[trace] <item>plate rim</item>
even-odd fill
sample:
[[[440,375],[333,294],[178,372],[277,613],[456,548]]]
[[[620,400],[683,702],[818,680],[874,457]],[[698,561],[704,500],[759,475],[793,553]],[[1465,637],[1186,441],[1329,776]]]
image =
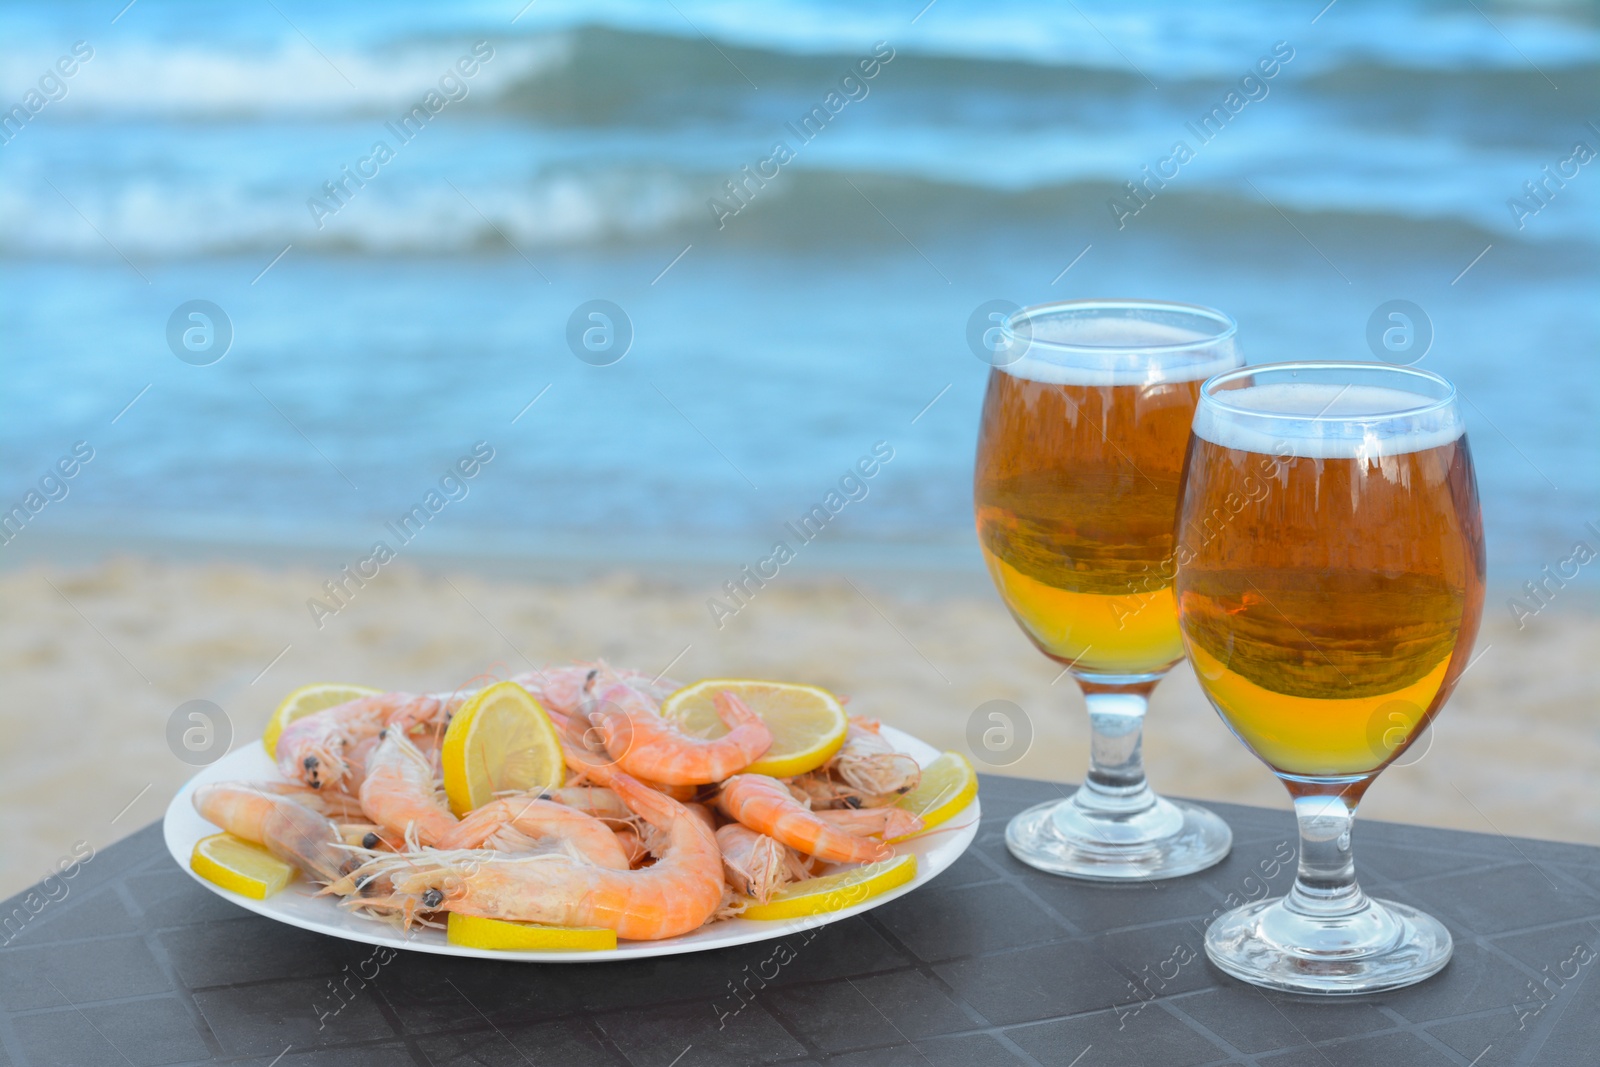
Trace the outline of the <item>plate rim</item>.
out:
[[[380,921],[364,921],[328,902],[331,919],[362,924],[352,927],[303,916],[274,905],[275,897],[257,901],[202,879],[188,863],[196,841],[220,829],[202,819],[193,807],[191,797],[198,786],[215,781],[262,776],[259,764],[272,762],[255,737],[197,772],[172,796],[161,821],[167,851],[179,868],[207,890],[255,914],[289,926],[358,943],[436,955],[533,963],[603,963],[716,950],[777,939],[839,922],[891,902],[923,886],[952,865],[975,841],[982,814],[978,795],[933,832],[951,828],[954,834],[913,853],[918,856],[917,874],[911,881],[844,909],[786,920],[733,920],[660,941],[620,941],[616,949],[577,951],[526,951],[483,949],[448,944],[441,932],[420,928],[404,933]],[[903,730],[884,724],[881,728],[886,739],[925,766],[944,752]],[[200,832],[184,825],[191,818],[206,829]],[[720,927],[727,931],[704,939],[699,937]],[[438,939],[419,940],[419,933],[436,935]]]

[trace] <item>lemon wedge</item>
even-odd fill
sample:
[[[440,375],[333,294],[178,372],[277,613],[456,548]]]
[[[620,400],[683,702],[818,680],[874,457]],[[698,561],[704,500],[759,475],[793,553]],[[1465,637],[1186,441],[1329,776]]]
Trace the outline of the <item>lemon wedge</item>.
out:
[[[377,695],[383,691],[368,687],[339,683],[314,683],[295,689],[285,698],[273,714],[262,736],[262,742],[269,754],[275,758],[276,745],[284,729],[298,718],[366,696]]]
[[[196,874],[223,888],[253,899],[264,899],[280,891],[295,875],[295,868],[276,857],[260,846],[225,832],[208,836],[197,842],[191,855],[191,867]]]
[[[525,689],[513,682],[500,682],[477,693],[454,715],[444,736],[441,749],[442,775],[451,810],[459,817],[492,800],[496,791],[558,787],[565,782],[565,765],[558,735],[547,713]]]
[[[690,684],[666,697],[660,712],[693,736],[710,739],[725,735],[729,731],[715,711],[714,698],[721,690],[735,694],[768,725],[774,736],[772,747],[758,760],[745,769],[747,773],[786,777],[807,773],[825,764],[839,749],[845,740],[848,722],[844,709],[832,694],[815,686],[759,680],[710,679]]]
[[[765,904],[751,903],[740,915],[744,918],[758,920],[780,920],[842,910],[911,881],[916,875],[916,856],[907,854],[836,873],[793,883],[780,890]]]
[[[949,819],[964,809],[978,793],[978,781],[976,771],[968,760],[961,754],[947,751],[923,768],[919,785],[897,800],[895,804],[922,818],[924,831]]]
[[[616,949],[617,943],[616,931],[602,927],[563,927],[493,919],[451,912],[447,921],[447,938],[450,944],[472,948],[513,951],[592,951]]]

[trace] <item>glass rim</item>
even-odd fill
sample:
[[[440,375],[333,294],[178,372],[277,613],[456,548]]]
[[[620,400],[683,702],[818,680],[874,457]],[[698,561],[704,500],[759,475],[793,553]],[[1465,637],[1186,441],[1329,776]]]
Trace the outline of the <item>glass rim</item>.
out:
[[[1065,311],[1148,311],[1185,314],[1220,327],[1216,332],[1187,341],[1152,343],[1082,344],[1038,338],[1033,330],[1029,330],[1028,345],[1048,350],[1100,354],[1154,352],[1172,352],[1201,349],[1231,340],[1237,335],[1238,324],[1230,315],[1217,309],[1202,305],[1178,302],[1129,298],[1086,298],[1050,302],[1019,308],[1005,317],[1004,330],[1015,335],[1014,324],[1022,322],[1032,323]]]
[[[1457,391],[1453,382],[1434,372],[1410,366],[1358,360],[1317,360],[1313,361],[1286,361],[1248,365],[1214,375],[1201,384],[1198,403],[1208,404],[1235,416],[1304,422],[1337,422],[1354,423],[1384,421],[1423,415],[1451,407],[1456,401]],[[1272,371],[1336,371],[1340,370],[1393,374],[1405,378],[1430,382],[1442,388],[1442,395],[1415,394],[1422,402],[1413,407],[1369,413],[1343,412],[1331,415],[1282,412],[1243,407],[1223,401],[1221,386],[1245,376]]]

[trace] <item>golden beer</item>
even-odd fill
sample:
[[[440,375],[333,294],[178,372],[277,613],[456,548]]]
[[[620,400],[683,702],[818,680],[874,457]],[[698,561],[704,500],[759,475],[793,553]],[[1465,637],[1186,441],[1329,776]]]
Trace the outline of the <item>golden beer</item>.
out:
[[[1233,320],[1213,309],[1150,301],[1067,301],[1016,311],[1003,324],[1004,361],[992,365],[979,433],[974,486],[976,527],[981,551],[1002,599],[1032,642],[1074,675],[1082,690],[1090,728],[1090,764],[1081,787],[1067,799],[1035,805],[1010,820],[1005,837],[1011,854],[1041,870],[1100,881],[1143,881],[1192,873],[1222,860],[1231,846],[1231,832],[1220,818],[1199,806],[1166,801],[1149,788],[1142,765],[1142,730],[1149,692],[1184,653],[1172,590],[1175,519],[1183,454],[1203,379],[1239,365]]]
[[[1391,442],[1367,437],[1273,438],[1270,426],[1244,431],[1201,415],[1187,460],[1185,495],[1179,530],[1177,605],[1193,666],[1211,700],[1237,734],[1278,773],[1300,777],[1332,778],[1373,774],[1404,750],[1446,701],[1471,652],[1484,600],[1484,545],[1471,453],[1457,423]],[[1222,394],[1230,403],[1315,411],[1327,404],[1401,407],[1418,399],[1375,387],[1305,384],[1244,389]]]
[[[1199,379],[1142,384],[1062,384],[1028,379],[1009,367],[992,369],[980,429],[975,480],[975,510],[979,544],[992,577],[1010,611],[1039,648],[1055,660],[1089,672],[1125,675],[1164,672],[1184,656],[1172,592],[1174,532],[1182,460],[1198,393]]]
[[[1451,934],[1437,919],[1408,905],[1366,896],[1356,877],[1351,835],[1356,808],[1376,774],[1407,748],[1442,707],[1468,665],[1484,601],[1485,555],[1474,469],[1453,385],[1431,372],[1383,363],[1301,362],[1250,367],[1217,376],[1202,386],[1184,472],[1178,531],[1176,590],[1180,628],[1202,688],[1229,726],[1283,781],[1293,800],[1300,841],[1297,877],[1285,897],[1244,904],[1215,919],[1205,931],[1206,956],[1225,973],[1266,988],[1302,993],[1371,994],[1420,982],[1444,968],[1454,950]]]

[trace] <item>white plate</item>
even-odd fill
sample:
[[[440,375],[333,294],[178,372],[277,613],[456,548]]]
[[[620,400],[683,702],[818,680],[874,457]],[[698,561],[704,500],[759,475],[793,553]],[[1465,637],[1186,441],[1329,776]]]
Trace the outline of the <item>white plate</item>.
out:
[[[442,931],[419,927],[405,933],[386,923],[360,917],[338,907],[330,897],[317,897],[301,878],[268,900],[251,900],[198,877],[190,868],[190,857],[197,841],[219,830],[197,813],[190,798],[197,787],[218,782],[275,780],[281,777],[262,746],[253,740],[198,773],[173,797],[163,821],[164,840],[175,861],[204,887],[243,908],[296,927],[363,943],[446,955],[535,962],[590,962],[633,959],[708,950],[783,937],[798,930],[834,923],[885,904],[924,885],[952,864],[975,839],[981,809],[977,797],[960,813],[925,836],[896,845],[897,853],[917,855],[917,875],[911,882],[843,910],[790,920],[761,921],[738,918],[715,923],[691,933],[658,941],[621,941],[615,950],[576,952],[482,950],[451,945]],[[906,733],[884,725],[882,736],[925,766],[941,753]]]

